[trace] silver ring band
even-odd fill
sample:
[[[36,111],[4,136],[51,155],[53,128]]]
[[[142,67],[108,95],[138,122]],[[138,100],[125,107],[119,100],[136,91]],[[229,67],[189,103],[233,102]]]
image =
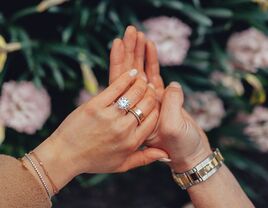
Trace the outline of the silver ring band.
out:
[[[130,109],[129,112],[134,115],[137,120],[139,125],[140,125],[144,118],[144,116],[142,110],[138,108],[133,108],[135,109]]]

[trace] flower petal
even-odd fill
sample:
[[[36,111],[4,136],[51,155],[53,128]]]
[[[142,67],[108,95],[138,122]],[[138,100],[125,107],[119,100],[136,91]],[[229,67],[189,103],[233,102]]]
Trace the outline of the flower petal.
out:
[[[7,58],[7,54],[5,50],[4,50],[6,47],[6,42],[4,38],[2,38],[4,37],[0,35],[0,73],[3,69]]]
[[[5,138],[5,128],[3,124],[1,122],[0,125],[0,146],[2,144]]]

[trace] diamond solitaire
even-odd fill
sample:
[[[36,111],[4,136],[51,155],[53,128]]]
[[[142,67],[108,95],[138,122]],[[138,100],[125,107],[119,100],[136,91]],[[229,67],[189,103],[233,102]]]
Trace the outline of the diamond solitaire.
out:
[[[130,106],[130,102],[126,97],[122,97],[118,99],[117,104],[119,109],[126,110],[126,112],[129,108]]]

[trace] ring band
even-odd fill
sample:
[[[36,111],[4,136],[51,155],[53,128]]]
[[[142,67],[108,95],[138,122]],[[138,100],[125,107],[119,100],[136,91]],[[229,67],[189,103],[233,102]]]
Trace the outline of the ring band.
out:
[[[117,100],[116,104],[117,102],[117,107],[121,110],[125,110],[127,113],[129,109],[131,103],[130,103],[129,99],[128,99],[125,97],[121,97]]]
[[[139,125],[140,125],[144,118],[144,116],[142,110],[138,108],[133,108],[135,109],[130,109],[129,112],[134,115],[137,120]]]

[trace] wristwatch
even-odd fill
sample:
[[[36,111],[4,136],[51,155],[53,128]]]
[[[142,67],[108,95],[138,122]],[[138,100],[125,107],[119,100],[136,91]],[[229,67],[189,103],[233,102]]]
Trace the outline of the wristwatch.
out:
[[[217,172],[218,169],[222,166],[224,159],[219,150],[220,149],[215,149],[215,151],[204,160],[197,165],[193,168],[183,173],[175,173],[174,169],[173,171],[172,169],[172,175],[176,183],[184,190],[194,185],[202,182],[207,180],[210,177]]]

